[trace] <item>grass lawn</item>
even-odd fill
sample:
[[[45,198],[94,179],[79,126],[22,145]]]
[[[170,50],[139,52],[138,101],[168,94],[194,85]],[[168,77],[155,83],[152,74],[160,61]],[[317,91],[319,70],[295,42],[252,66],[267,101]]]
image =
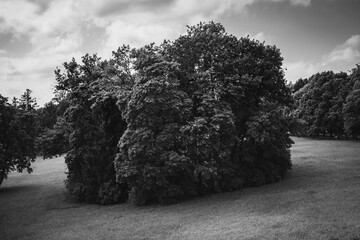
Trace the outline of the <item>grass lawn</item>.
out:
[[[127,204],[103,206],[72,203],[64,201],[64,184],[66,167],[63,158],[45,160],[39,159],[33,164],[34,170],[33,174],[21,173],[12,173],[0,188],[0,239],[34,239],[38,240],[73,239],[239,239],[329,239],[333,238],[346,239],[360,235],[360,142],[328,140],[315,140],[299,138],[294,138],[295,144],[292,148],[293,169],[281,182],[254,188],[249,188],[236,192],[216,194],[175,204],[138,207]]]

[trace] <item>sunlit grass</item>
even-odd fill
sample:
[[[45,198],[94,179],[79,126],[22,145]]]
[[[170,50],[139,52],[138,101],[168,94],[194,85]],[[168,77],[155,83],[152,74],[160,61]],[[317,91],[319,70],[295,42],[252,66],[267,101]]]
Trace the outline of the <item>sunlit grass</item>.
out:
[[[25,174],[12,173],[0,188],[0,239],[201,239],[344,239],[351,239],[360,234],[360,143],[351,141],[317,140],[294,138],[296,144],[292,148],[293,169],[284,180],[277,183],[230,193],[221,193],[166,206],[159,205],[140,207],[135,207],[129,204],[123,204],[112,206],[102,206],[71,203],[64,201],[65,164],[63,157],[45,161],[38,159],[34,165],[34,174]]]

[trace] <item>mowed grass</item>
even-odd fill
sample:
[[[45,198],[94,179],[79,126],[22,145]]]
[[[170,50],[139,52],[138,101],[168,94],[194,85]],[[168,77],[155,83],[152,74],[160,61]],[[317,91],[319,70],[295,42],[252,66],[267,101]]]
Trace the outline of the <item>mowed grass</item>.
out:
[[[48,240],[63,239],[260,239],[349,239],[360,234],[360,142],[294,138],[295,144],[292,149],[293,170],[280,182],[255,188],[248,188],[237,192],[215,194],[170,205],[156,205],[141,207],[135,207],[129,204],[106,206],[91,205],[67,202],[64,197],[64,184],[66,167],[63,158],[46,160],[38,159],[33,165],[34,171],[31,175],[12,173],[0,188],[0,239],[44,239]]]

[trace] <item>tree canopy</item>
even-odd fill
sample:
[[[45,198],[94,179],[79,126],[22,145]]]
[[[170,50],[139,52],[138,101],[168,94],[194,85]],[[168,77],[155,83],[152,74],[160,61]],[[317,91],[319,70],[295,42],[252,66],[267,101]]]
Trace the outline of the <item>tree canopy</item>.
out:
[[[66,185],[71,195],[82,201],[106,204],[124,201],[129,198],[132,203],[139,205],[151,202],[171,202],[176,200],[215,192],[236,190],[246,186],[258,185],[278,181],[291,166],[289,147],[292,142],[289,136],[289,125],[284,112],[291,102],[291,90],[286,84],[282,67],[282,58],[279,49],[249,38],[238,38],[227,34],[222,24],[210,22],[188,27],[187,33],[174,41],[164,41],[161,45],[150,44],[140,48],[120,47],[109,60],[103,60],[96,56],[85,55],[80,63],[73,60],[64,64],[64,70],[56,69],[56,94],[66,102],[66,109],[55,125],[43,134],[40,146],[48,157],[67,151],[66,162],[68,169]]]
[[[322,135],[327,135],[331,137],[335,136],[339,137],[352,135],[355,139],[360,132],[359,126],[358,95],[359,81],[360,77],[359,72],[359,65],[353,69],[349,75],[343,72],[337,73],[330,71],[318,73],[307,79],[300,79],[295,83],[293,87],[295,103],[293,107],[294,116],[300,120],[304,124],[303,134],[315,137]]]
[[[289,149],[291,141],[288,135],[287,123],[281,113],[282,107],[290,103],[290,90],[286,85],[281,65],[282,61],[279,50],[273,46],[267,46],[254,40],[227,35],[223,26],[211,22],[187,28],[188,33],[172,42],[164,42],[161,46],[149,45],[134,51],[134,68],[137,72],[135,84],[130,93],[120,100],[120,108],[127,123],[127,128],[119,143],[120,151],[115,161],[118,182],[129,184],[130,200],[136,204],[143,204],[149,201],[166,202],[193,195],[238,189],[246,185],[258,185],[279,180],[291,166]]]
[[[135,206],[153,202],[167,203],[194,196],[239,189],[279,181],[291,167],[290,147],[292,143],[290,132],[312,136],[327,135],[333,136],[352,135],[355,139],[360,132],[360,65],[356,66],[350,74],[328,71],[315,74],[309,78],[299,80],[291,86],[287,85],[282,66],[283,59],[279,49],[248,37],[238,38],[227,33],[221,24],[210,22],[188,27],[187,33],[172,41],[164,41],[160,46],[153,43],[139,48],[119,47],[108,60],[103,60],[96,55],[85,54],[79,63],[74,59],[63,64],[63,68],[55,70],[56,82],[54,99],[39,109],[28,88],[19,99],[14,98],[11,105],[5,97],[0,95],[0,185],[11,170],[32,172],[31,163],[39,152],[46,158],[64,154],[68,170],[66,184],[70,196],[89,203],[110,204],[130,200]]]
[[[18,101],[15,99],[11,105],[6,98],[0,95],[0,171],[0,185],[7,176],[9,172],[14,171],[21,172],[26,169],[29,173],[32,172],[31,163],[36,159],[35,142],[37,134],[36,129],[36,111],[35,113],[36,100],[31,97],[31,92],[28,88]]]

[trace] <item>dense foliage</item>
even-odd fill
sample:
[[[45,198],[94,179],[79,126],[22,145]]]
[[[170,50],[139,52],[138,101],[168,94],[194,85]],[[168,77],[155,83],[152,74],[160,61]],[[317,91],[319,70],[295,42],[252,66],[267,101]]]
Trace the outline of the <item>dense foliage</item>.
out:
[[[334,73],[330,71],[315,74],[308,79],[301,79],[293,86],[295,102],[294,107],[294,116],[299,119],[303,126],[303,130],[302,134],[315,137],[321,136],[339,137],[351,135],[355,139],[360,132],[359,129],[360,124],[359,97],[360,66],[358,66],[352,70],[350,75],[343,72],[339,73]]]
[[[58,69],[56,73],[57,84],[56,89],[58,93],[62,93],[68,106],[62,117],[59,117],[57,123],[43,135],[41,143],[48,156],[59,154],[67,152],[65,159],[68,169],[66,185],[71,195],[83,201],[107,204],[123,201],[126,195],[126,185],[122,185],[115,182],[115,174],[113,162],[117,149],[117,144],[124,131],[126,126],[116,105],[118,91],[124,90],[131,85],[131,76],[125,59],[129,53],[129,49],[125,47],[114,53],[114,58],[108,61],[103,61],[95,55],[87,55],[82,58],[82,63],[78,64],[74,59],[70,62],[64,64],[65,74]]]
[[[65,71],[56,70],[56,92],[66,104],[64,113],[57,116],[57,122],[53,125],[53,119],[44,117],[43,126],[49,122],[48,129],[40,136],[39,147],[47,157],[67,152],[66,159],[68,170],[66,186],[72,195],[83,201],[105,204],[120,202],[128,199],[138,205],[150,202],[171,202],[183,198],[215,192],[236,190],[246,186],[255,186],[279,180],[291,166],[289,148],[292,142],[289,137],[289,123],[285,112],[291,101],[291,92],[285,83],[280,52],[275,46],[269,46],[249,38],[237,38],[226,33],[222,25],[211,22],[187,28],[189,32],[172,42],[166,41],[160,45],[151,44],[138,49],[130,49],[127,45],[118,49],[110,60],[102,60],[95,56],[84,55],[81,64],[73,60],[64,64]],[[54,111],[49,104],[43,113]]]
[[[207,193],[239,189],[245,185],[259,185],[279,180],[291,166],[289,149],[291,141],[288,135],[287,122],[281,109],[290,103],[290,92],[285,83],[281,66],[282,60],[278,49],[247,38],[238,39],[234,36],[228,35],[220,24],[209,23],[190,27],[186,35],[180,37],[172,43],[166,42],[159,46],[150,45],[134,51],[134,67],[137,72],[137,78],[131,93],[120,97],[120,108],[127,123],[127,128],[119,143],[120,151],[115,162],[118,182],[129,184],[131,201],[136,204],[142,204],[153,201],[160,202],[169,202],[180,198]]]
[[[63,70],[56,69],[56,98],[39,109],[28,88],[19,99],[14,98],[12,104],[0,94],[0,184],[12,170],[32,172],[30,165],[38,152],[47,158],[66,153],[65,160],[68,168],[66,186],[71,196],[79,200],[91,203],[108,204],[130,200],[133,204],[140,205],[152,202],[166,203],[189,197],[224,191],[236,190],[246,186],[256,186],[280,180],[291,166],[289,149],[292,143],[289,133],[317,136],[321,135],[357,137],[360,133],[360,65],[356,66],[349,75],[345,73],[322,72],[305,79],[300,79],[290,88],[286,84],[282,67],[282,59],[279,49],[249,38],[238,38],[227,34],[223,26],[212,22],[188,27],[188,32],[172,42],[166,40],[160,45],[151,44],[134,50],[127,46],[120,47],[109,60],[102,60],[95,55],[85,55],[80,63],[73,60],[64,64]]]
[[[0,171],[0,185],[7,176],[9,172],[14,171],[21,172],[26,169],[29,173],[32,172],[31,164],[35,159],[36,155],[35,148],[35,140],[37,135],[36,128],[36,111],[35,113],[36,100],[31,97],[31,91],[27,89],[20,99],[14,99],[13,104],[8,103],[8,99],[0,95]]]

